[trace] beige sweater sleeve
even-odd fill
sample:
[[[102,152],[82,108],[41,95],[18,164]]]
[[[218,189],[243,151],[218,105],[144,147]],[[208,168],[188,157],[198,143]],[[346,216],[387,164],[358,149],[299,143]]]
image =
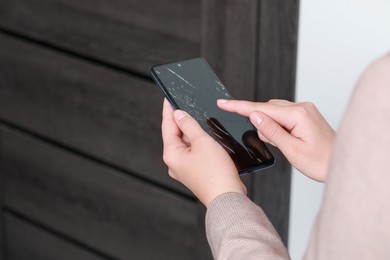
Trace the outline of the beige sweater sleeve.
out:
[[[305,259],[390,259],[390,75],[390,55],[374,63],[364,74],[354,92],[338,133],[329,171],[323,203],[314,226]],[[236,193],[227,193],[216,198],[211,204],[206,215],[206,234],[215,259],[283,259],[290,258],[278,235],[261,209],[244,196]]]
[[[243,259],[247,260],[256,259],[289,259],[288,253],[276,231],[260,207],[255,204],[244,195],[239,193],[225,193],[214,199],[210,205],[206,214],[206,233],[214,258],[219,260],[226,259]]]

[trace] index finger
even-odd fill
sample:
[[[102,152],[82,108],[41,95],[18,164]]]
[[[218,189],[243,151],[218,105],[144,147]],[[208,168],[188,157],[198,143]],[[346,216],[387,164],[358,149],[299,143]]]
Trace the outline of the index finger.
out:
[[[294,128],[295,124],[291,115],[291,109],[293,105],[280,104],[277,102],[254,102],[242,100],[228,100],[226,101],[218,101],[217,103],[220,108],[226,111],[233,112],[237,113],[244,116],[249,117],[252,112],[258,111],[262,112],[270,117],[275,121],[284,127],[288,129]]]

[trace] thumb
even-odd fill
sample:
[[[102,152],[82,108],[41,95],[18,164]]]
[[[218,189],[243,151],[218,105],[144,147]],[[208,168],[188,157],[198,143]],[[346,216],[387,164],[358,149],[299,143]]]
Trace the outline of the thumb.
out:
[[[201,127],[197,121],[187,113],[181,110],[175,110],[174,113],[174,117],[177,124],[183,134],[189,139],[190,143],[194,140],[203,135],[207,134]]]
[[[286,155],[290,150],[291,144],[294,139],[284,128],[269,117],[259,111],[255,111],[250,114],[250,120],[262,135],[278,148]]]

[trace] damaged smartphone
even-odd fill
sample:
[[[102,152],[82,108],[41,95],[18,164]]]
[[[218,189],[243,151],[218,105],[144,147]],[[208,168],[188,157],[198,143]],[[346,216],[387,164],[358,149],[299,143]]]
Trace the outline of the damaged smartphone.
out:
[[[254,172],[274,165],[274,157],[266,146],[259,138],[256,129],[247,118],[237,114],[224,111],[219,108],[216,103],[218,99],[232,99],[232,97],[205,59],[201,57],[198,57],[160,65],[153,66],[151,72],[153,79],[163,92],[168,101],[170,102],[174,109],[180,109],[185,111],[198,121],[201,127],[225,149],[234,162],[238,170],[239,174],[244,174]]]

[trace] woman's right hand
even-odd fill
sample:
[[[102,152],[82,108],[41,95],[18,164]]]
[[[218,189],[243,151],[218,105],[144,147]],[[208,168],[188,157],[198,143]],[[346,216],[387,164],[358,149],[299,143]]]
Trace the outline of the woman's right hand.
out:
[[[296,103],[284,100],[271,100],[265,103],[234,100],[218,100],[218,106],[222,109],[230,112],[234,112],[244,116],[249,117],[252,123],[258,130],[259,137],[264,141],[278,147],[292,165],[308,177],[318,181],[324,182],[326,178],[331,152],[335,136],[335,133],[317,109],[314,104],[306,102],[302,103]]]

